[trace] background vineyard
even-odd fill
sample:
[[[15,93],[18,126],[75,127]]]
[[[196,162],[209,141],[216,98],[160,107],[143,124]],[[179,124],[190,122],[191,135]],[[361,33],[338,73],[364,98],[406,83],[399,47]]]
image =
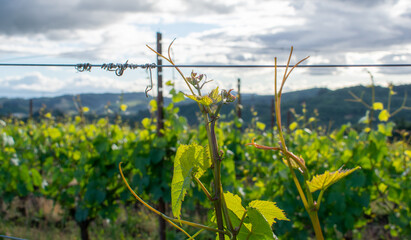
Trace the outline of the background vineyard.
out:
[[[138,194],[154,204],[162,197],[169,204],[173,159],[178,145],[196,141],[204,146],[207,140],[204,125],[188,127],[187,119],[179,115],[180,111],[176,104],[184,99],[183,95],[172,90],[172,100],[164,110],[165,114],[163,137],[157,137],[155,113],[157,109],[155,100],[149,103],[150,114],[133,126],[121,120],[121,107],[112,110],[115,114],[106,113],[105,117],[87,122],[82,108],[77,116],[61,118],[58,122],[53,115],[45,110],[40,112],[39,120],[22,121],[11,118],[0,119],[0,183],[0,233],[33,239],[43,239],[50,234],[51,239],[60,234],[68,238],[81,236],[72,229],[77,225],[83,239],[89,232],[91,237],[106,238],[145,239],[156,238],[156,220],[136,203],[119,177],[118,164],[123,161],[123,171]],[[375,122],[373,129],[366,129],[366,124],[355,126],[343,125],[333,131],[318,121],[318,117],[312,109],[303,108],[293,114],[293,121],[286,135],[290,150],[304,158],[308,167],[318,173],[331,170],[361,166],[361,170],[333,186],[325,195],[319,214],[326,239],[405,239],[411,236],[411,184],[410,177],[411,160],[410,133],[396,128],[393,122]],[[257,111],[250,109],[250,120],[247,124],[232,111],[223,115],[217,130],[219,144],[224,152],[222,181],[227,190],[241,196],[246,203],[256,199],[275,201],[291,221],[275,223],[273,227],[280,239],[306,239],[313,236],[309,220],[289,175],[289,171],[278,153],[260,150],[244,146],[255,138],[258,143],[266,145],[276,145],[278,141],[270,126],[259,120]],[[208,203],[199,189],[193,188],[184,202],[183,215],[205,221],[211,213],[206,211]],[[167,234],[171,238],[184,238],[177,232],[170,228]],[[214,238],[214,234],[203,233],[198,239]],[[54,208],[47,210],[43,207],[46,200]],[[37,236],[33,235],[33,229],[38,229]]]

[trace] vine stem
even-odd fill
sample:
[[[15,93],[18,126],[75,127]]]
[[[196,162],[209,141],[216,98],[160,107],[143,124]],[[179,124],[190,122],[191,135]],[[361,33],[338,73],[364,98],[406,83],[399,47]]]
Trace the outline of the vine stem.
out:
[[[304,193],[292,167],[289,154],[285,152],[286,148],[285,140],[283,135],[281,123],[281,110],[280,106],[281,102],[281,93],[282,87],[284,84],[283,82],[281,87],[280,92],[277,92],[277,58],[275,58],[275,110],[276,116],[279,133],[280,139],[282,145],[283,153],[285,153],[286,159],[288,167],[289,166],[292,176],[294,182],[296,186],[305,208],[308,210],[309,207]],[[288,60],[286,71],[287,71],[289,62]],[[285,72],[284,77],[285,78],[287,73],[288,72]],[[289,61],[291,57],[291,53],[290,56]],[[283,81],[284,83],[284,78]]]
[[[224,234],[230,235],[232,234],[224,231],[224,225],[222,211],[222,207],[226,205],[222,203],[221,193],[223,192],[221,182],[221,163],[220,158],[218,154],[218,149],[217,142],[215,134],[213,127],[210,128],[209,122],[209,118],[205,107],[197,102],[201,112],[203,113],[209,146],[211,158],[214,168],[213,172],[214,176],[214,193],[216,198],[214,202],[214,206],[215,208],[217,221],[218,231],[218,235],[220,240],[225,240]],[[174,66],[184,80],[190,91],[194,95],[195,95],[193,90],[182,72],[174,63],[171,57],[170,51],[171,47],[174,42],[174,39],[169,46],[168,51],[168,58],[154,50],[154,49],[147,45],[146,46],[155,53],[159,56],[163,58],[167,61]],[[215,119],[211,123],[214,127]],[[229,216],[225,216],[228,220],[229,220]],[[226,208],[224,212],[228,212]]]
[[[206,188],[200,180],[196,177],[194,177],[194,179],[203,191],[204,193],[210,201],[212,201],[212,197],[208,190]]]
[[[175,223],[182,224],[202,229],[211,231],[216,232],[223,235],[224,237],[224,234],[231,235],[231,234],[223,230],[216,229],[211,227],[196,223],[191,222],[184,220],[172,218],[160,212],[159,211],[148,204],[135,193],[130,186],[124,176],[121,166],[122,162],[120,162],[119,165],[119,170],[122,178],[124,182],[129,190],[137,200],[150,210],[160,216],[173,226],[180,230],[190,238],[192,237],[184,230],[180,227],[175,224]]]
[[[324,240],[324,239],[322,231],[319,220],[317,211],[311,211],[313,212],[309,212],[309,215],[314,228],[314,230],[317,240]]]
[[[302,62],[308,58],[308,57],[301,60],[291,68],[291,69],[288,73],[288,69],[292,54],[293,50],[293,46],[291,49],[287,64],[281,84],[279,91],[277,91],[277,58],[275,58],[275,78],[274,82],[275,88],[275,110],[279,134],[280,139],[281,143],[281,151],[285,156],[287,164],[290,169],[292,176],[294,182],[296,186],[305,208],[309,215],[314,228],[314,230],[317,240],[324,240],[320,224],[318,217],[318,209],[313,200],[313,197],[310,191],[307,183],[310,179],[309,175],[308,170],[304,164],[294,155],[290,152],[287,151],[287,149],[282,129],[281,118],[281,97],[283,88],[286,81],[293,69],[299,65]],[[303,183],[305,194],[298,179],[294,171],[291,161],[293,161],[299,166],[302,171],[304,179]]]
[[[208,116],[203,107],[203,115],[205,122],[205,124],[209,146],[211,160],[214,167],[213,171],[214,183],[214,189],[215,198],[214,203],[215,213],[216,211],[217,226],[219,230],[223,231],[224,227],[222,208],[222,200],[221,195],[222,191],[221,180],[221,165],[220,158],[218,154],[218,149],[217,142],[214,129],[215,120],[213,120],[210,125]],[[219,232],[219,239],[224,240],[225,238],[223,234]]]

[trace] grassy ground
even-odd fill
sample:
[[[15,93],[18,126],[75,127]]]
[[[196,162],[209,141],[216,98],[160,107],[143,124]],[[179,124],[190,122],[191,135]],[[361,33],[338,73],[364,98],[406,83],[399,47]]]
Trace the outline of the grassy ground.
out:
[[[15,237],[34,240],[56,240],[68,240],[80,238],[80,229],[73,220],[68,220],[61,217],[50,219],[44,217],[44,214],[36,215],[30,214],[26,217],[24,212],[20,212],[18,208],[14,206],[10,206],[6,211],[6,215],[0,218],[0,235]],[[104,219],[99,218],[92,222],[89,228],[89,233],[90,239],[145,239],[149,240],[154,239],[158,239],[158,228],[157,217],[144,208],[137,210],[127,210],[123,208],[119,217],[115,222],[110,222]]]
[[[31,196],[21,199],[16,197],[12,202],[7,204],[0,201],[0,235],[33,240],[63,240],[80,239],[80,229],[72,218],[67,216],[63,216],[64,212],[57,204],[57,206],[50,200],[40,197]],[[117,219],[111,222],[105,219],[99,218],[95,219],[90,225],[88,230],[90,239],[138,239],[153,240],[159,238],[158,220],[158,216],[151,212],[140,204],[136,203],[126,207],[121,205],[118,210],[119,212]],[[198,222],[205,222],[207,218],[207,210],[200,212],[187,212],[183,213],[185,218]],[[167,224],[167,239],[185,239],[185,235],[178,230]],[[197,239],[211,239],[215,238],[215,234],[211,232],[203,232]],[[184,229],[192,234],[199,230],[185,226]]]

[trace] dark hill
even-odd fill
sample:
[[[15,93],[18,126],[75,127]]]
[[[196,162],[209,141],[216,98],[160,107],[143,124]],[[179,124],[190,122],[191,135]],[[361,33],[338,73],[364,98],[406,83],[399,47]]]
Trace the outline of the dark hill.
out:
[[[342,124],[349,122],[356,124],[359,119],[365,115],[367,109],[362,104],[345,100],[353,98],[349,93],[349,90],[358,96],[362,96],[365,102],[371,103],[371,89],[363,86],[356,86],[335,90],[331,90],[324,88],[317,88],[286,93],[283,94],[282,107],[283,118],[284,124],[286,121],[288,109],[295,109],[296,113],[301,113],[302,105],[304,102],[307,107],[308,118],[313,116],[314,109],[318,109],[320,124],[327,125],[332,122],[334,127],[338,127]],[[145,93],[129,93],[119,94],[108,93],[104,94],[80,94],[82,105],[90,108],[91,112],[94,116],[105,115],[105,106],[109,104],[109,108],[114,112],[118,112],[121,96],[123,99],[123,103],[128,105],[127,116],[127,121],[138,121],[145,117],[149,116],[147,108],[148,103],[152,98],[146,98]],[[269,126],[271,122],[271,103],[273,96],[266,95],[246,94],[242,94],[241,99],[243,107],[242,117],[245,122],[249,123],[252,117],[251,109],[253,109],[258,113],[259,121],[263,122]],[[36,113],[44,106],[55,114],[59,115],[76,113],[72,94],[51,98],[37,98],[33,99],[33,112]],[[29,99],[14,99],[0,98],[0,116],[5,116],[14,115],[20,117],[27,117],[29,113]],[[392,96],[391,103],[391,112],[400,107],[403,102],[406,92],[411,93],[411,85],[405,85],[395,86],[394,90],[397,94]],[[180,111],[181,115],[186,116],[190,124],[196,124],[197,120],[196,115],[192,112],[198,112],[198,106],[188,100],[178,104],[181,106]],[[376,101],[384,104],[385,108],[388,103],[388,89],[377,86],[375,90]],[[409,122],[411,118],[411,111],[403,111],[396,115],[392,120]],[[222,113],[226,115],[235,110],[235,104],[223,106]],[[411,106],[411,98],[406,98],[406,106]],[[170,102],[170,98],[165,98],[166,105]]]

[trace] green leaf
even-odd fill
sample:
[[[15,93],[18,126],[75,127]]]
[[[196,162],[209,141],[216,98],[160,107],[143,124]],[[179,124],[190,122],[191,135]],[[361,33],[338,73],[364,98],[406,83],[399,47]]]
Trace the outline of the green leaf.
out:
[[[251,232],[252,224],[243,222],[239,232],[237,236],[237,239],[248,239],[248,238],[251,234]],[[240,224],[241,220],[237,218],[233,212],[229,211],[229,216],[233,225],[233,226],[238,227]],[[248,222],[248,219],[247,220]]]
[[[28,167],[25,165],[21,165],[19,169],[19,172],[20,178],[23,182],[28,183],[30,182],[30,176]]]
[[[140,170],[140,172],[144,175],[146,175],[146,165],[147,167],[150,163],[150,158],[137,155],[139,153],[134,152],[133,155],[136,155],[134,161],[134,167],[135,167]]]
[[[76,209],[75,214],[75,218],[76,222],[81,222],[86,221],[87,218],[89,214],[89,209],[81,205],[82,206],[77,206]]]
[[[386,110],[382,110],[379,115],[379,117],[378,115],[379,120],[384,122],[388,121],[388,120],[390,116],[389,112]]]
[[[176,156],[174,162],[174,170],[171,188],[172,208],[173,215],[179,219],[180,219],[181,208],[182,202],[184,199],[187,189],[191,183],[191,179],[194,175],[199,179],[205,171],[211,166],[211,161],[207,154],[205,148],[195,143],[194,143],[190,145],[180,145],[177,151]]]
[[[185,100],[184,95],[184,93],[180,92],[172,96],[172,102],[177,103]]]
[[[33,185],[37,187],[40,187],[42,183],[42,177],[39,172],[35,169],[34,168],[30,170],[33,181]]]
[[[73,160],[79,160],[81,157],[81,152],[77,150],[75,151],[74,151],[72,156]]]
[[[262,213],[257,209],[252,207],[248,207],[247,210],[247,215],[252,226],[251,231],[251,233],[248,238],[250,240],[271,240],[276,239],[276,238],[272,230],[270,225]]]
[[[191,95],[184,95],[191,99],[205,106],[208,106],[212,104],[213,102],[213,100],[208,96],[203,96],[199,97],[201,96]]]
[[[224,198],[226,202],[227,208],[233,212],[238,218],[239,219],[241,219],[243,215],[246,210],[242,205],[241,203],[242,201],[240,197],[229,192],[225,193],[224,194]]]
[[[209,95],[209,96],[215,104],[221,101],[222,100],[222,96],[219,93],[219,89],[217,86],[217,88],[211,91]]]
[[[325,190],[330,186],[346,176],[350,174],[360,168],[361,167],[357,167],[352,169],[346,170],[339,169],[339,170],[335,172],[331,172],[327,171],[324,173],[320,175],[315,175],[311,181],[307,182],[308,185],[311,192],[314,192],[318,190]]]
[[[149,105],[151,109],[152,112],[157,111],[157,101],[154,99],[152,99],[149,103]]]
[[[57,138],[61,137],[61,132],[56,128],[49,128],[48,131],[48,133],[52,140],[56,140]]]
[[[250,202],[248,206],[256,209],[262,214],[269,224],[270,226],[277,221],[274,219],[290,221],[289,220],[281,209],[277,207],[275,202],[265,201],[260,200],[256,200],[251,202]]]
[[[202,158],[198,159],[198,160],[196,163],[199,168],[195,175],[196,178],[200,178],[211,165],[212,164],[209,150],[208,145],[204,147],[203,148],[203,154]]]
[[[155,164],[156,164],[162,161],[165,155],[165,151],[163,149],[155,148],[151,148],[150,151],[150,161]]]
[[[373,109],[376,110],[382,110],[383,108],[383,104],[380,102],[377,102],[373,103]]]
[[[142,120],[142,124],[144,128],[149,129],[151,124],[151,119],[147,118],[145,118]]]
[[[121,111],[123,111],[123,112],[127,110],[128,106],[125,104],[121,104],[120,107]]]
[[[264,123],[257,121],[256,124],[256,126],[259,130],[264,131],[264,130],[266,126]]]
[[[228,193],[224,193],[224,197],[228,210],[229,218],[230,218],[233,225],[233,227],[239,227],[241,222],[241,219],[246,211],[246,209],[242,206],[241,202],[241,198],[237,195],[227,192]],[[237,239],[247,239],[251,234],[252,225],[247,218],[244,220],[249,222],[243,222],[239,232],[237,236]],[[214,221],[215,223],[215,211],[213,214]]]
[[[198,102],[197,97],[198,96],[193,95],[189,95],[185,94],[185,96],[197,102]]]
[[[99,181],[91,180],[87,185],[86,187],[87,189],[84,195],[84,201],[89,204],[99,205],[103,203],[107,196],[106,190],[102,187],[107,184],[106,183],[105,181]]]
[[[206,106],[208,106],[212,104],[213,103],[212,99],[207,96],[202,96],[204,97],[200,97],[198,102],[203,105]]]
[[[102,127],[106,126],[107,124],[107,120],[104,118],[100,118],[97,123],[97,126]]]
[[[392,131],[394,126],[392,122],[390,122],[386,124],[378,124],[378,131],[387,136],[392,136]]]
[[[271,226],[275,221],[274,219],[284,220],[288,220],[285,216],[282,210],[277,207],[274,202],[262,201],[252,201],[247,208],[247,217],[243,223],[243,226],[241,226],[240,231],[238,235],[238,239],[250,239],[254,240],[265,239],[276,239],[276,238],[272,231]],[[226,202],[229,212],[230,218],[235,228],[240,224],[241,219],[246,211],[246,209],[242,206],[240,197],[229,192],[224,193],[224,198]]]

